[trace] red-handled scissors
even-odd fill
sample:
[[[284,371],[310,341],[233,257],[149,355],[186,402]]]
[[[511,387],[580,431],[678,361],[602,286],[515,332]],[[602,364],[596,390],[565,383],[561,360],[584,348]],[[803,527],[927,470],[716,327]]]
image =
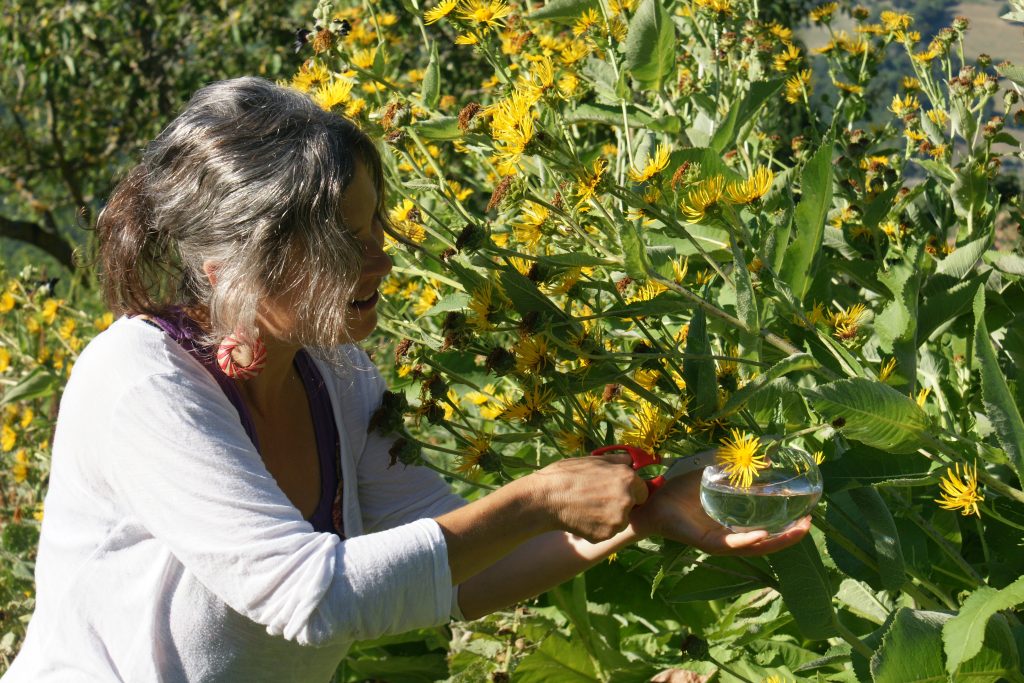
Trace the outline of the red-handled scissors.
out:
[[[658,464],[668,465],[668,469],[662,474],[652,478],[644,480],[649,493],[652,493],[663,485],[668,480],[706,467],[713,464],[717,450],[710,450],[688,456],[663,460],[660,455],[650,453],[639,447],[621,444],[616,444],[598,448],[592,451],[590,455],[600,455],[611,452],[627,452],[632,459],[632,467],[636,472],[647,466]]]

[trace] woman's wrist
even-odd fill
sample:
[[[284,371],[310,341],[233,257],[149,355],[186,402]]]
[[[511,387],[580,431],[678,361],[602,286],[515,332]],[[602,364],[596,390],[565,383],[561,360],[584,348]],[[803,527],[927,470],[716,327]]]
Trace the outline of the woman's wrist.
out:
[[[554,512],[550,494],[546,486],[546,478],[534,473],[518,479],[503,487],[510,492],[513,497],[515,508],[521,512],[521,523],[535,535],[559,529],[557,518]]]

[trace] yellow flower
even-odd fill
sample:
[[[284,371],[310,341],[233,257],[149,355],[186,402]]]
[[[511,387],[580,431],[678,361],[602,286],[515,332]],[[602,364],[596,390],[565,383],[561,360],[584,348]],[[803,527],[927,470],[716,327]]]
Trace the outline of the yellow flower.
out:
[[[943,110],[928,110],[927,114],[926,114],[930,121],[940,127],[944,127],[949,121],[949,116]]]
[[[0,373],[4,373],[9,368],[10,364],[10,353],[4,348],[0,347]]]
[[[331,111],[334,107],[349,101],[354,82],[348,79],[336,78],[328,84],[318,88],[313,96],[314,101],[325,111]]]
[[[496,160],[499,172],[502,176],[512,175],[519,170],[519,162],[527,144],[532,140],[534,131],[534,113],[532,108],[537,100],[528,93],[516,88],[510,96],[487,108],[486,112],[491,115],[491,134],[495,141]]]
[[[623,432],[623,440],[626,444],[637,446],[651,453],[657,453],[666,440],[683,428],[679,421],[686,415],[687,405],[685,401],[673,414],[665,413],[656,405],[645,400],[640,400],[638,407],[630,419],[630,428]]]
[[[700,181],[688,194],[686,199],[680,204],[680,208],[687,222],[692,223],[697,223],[704,219],[707,211],[716,205],[722,196],[725,183],[724,177],[719,174],[710,178]]]
[[[328,83],[330,76],[328,69],[318,62],[309,61],[301,65],[299,71],[293,78],[290,85],[294,88],[307,93]]]
[[[376,60],[377,52],[377,47],[372,48],[357,50],[352,56],[351,61],[352,65],[364,70],[370,69]]]
[[[598,185],[608,165],[608,161],[603,158],[599,158],[594,162],[592,172],[585,173],[582,179],[577,183],[577,195],[578,199],[576,204],[577,208],[593,199]]]
[[[17,438],[16,432],[8,425],[4,424],[0,433],[0,449],[4,452],[8,452],[12,450],[16,444]]]
[[[27,479],[28,471],[28,459],[27,452],[23,447],[15,453],[15,463],[12,468],[12,472],[16,483],[22,483]]]
[[[457,36],[454,42],[457,45],[473,45],[478,43],[479,41],[478,37],[474,34],[461,34]]]
[[[29,407],[25,407],[22,411],[19,423],[22,429],[28,428],[34,418],[34,411]]]
[[[909,28],[913,21],[911,15],[888,10],[881,13],[880,18],[887,31],[894,32]]]
[[[531,390],[525,391],[523,397],[518,401],[506,400],[498,417],[504,420],[516,420],[527,421],[536,416],[541,416],[551,411],[550,403],[554,397],[554,392],[550,389],[534,386]]]
[[[723,16],[731,16],[735,14],[733,6],[732,0],[695,0],[695,4],[704,9]]]
[[[426,11],[424,15],[425,24],[431,24],[448,15],[458,4],[458,0],[441,0],[436,6]]]
[[[813,88],[811,84],[811,69],[805,69],[790,77],[785,83],[785,92],[784,97],[788,103],[795,104],[805,97],[809,98],[813,92]]]
[[[47,298],[43,303],[41,316],[44,323],[50,325],[54,322],[59,308],[63,302],[59,300],[51,298]]]
[[[541,336],[524,337],[515,348],[517,372],[537,375],[541,374],[551,365],[552,361],[545,338]]]
[[[15,299],[12,293],[7,290],[0,295],[0,314],[9,312],[15,306]]]
[[[646,181],[663,170],[668,162],[671,149],[669,145],[659,144],[654,154],[647,159],[646,164],[641,171],[632,166],[629,172],[630,179],[637,183],[641,183]]]
[[[512,227],[517,241],[534,249],[544,237],[543,227],[549,218],[549,210],[545,206],[528,201],[524,210]]]
[[[36,504],[35,509],[33,513],[33,518],[37,521],[42,521],[44,516],[44,502],[40,502]]]
[[[421,316],[426,314],[436,304],[439,299],[439,293],[435,287],[431,286],[427,286],[421,291],[420,296],[413,308],[415,314]]]
[[[878,377],[881,382],[885,382],[892,374],[896,365],[896,360],[894,357],[881,366]]]
[[[823,452],[820,450],[814,452],[812,456],[816,464],[820,465],[824,462],[825,458]]]
[[[499,20],[511,13],[511,8],[502,0],[493,1],[487,0],[469,0],[459,12],[459,16],[464,20],[481,24],[487,29],[494,28],[499,25]]]
[[[563,98],[568,99],[574,95],[579,85],[579,79],[575,74],[569,73],[565,73],[559,78],[557,86],[559,93]]]
[[[889,108],[889,110],[897,116],[902,117],[909,113],[915,112],[920,108],[920,104],[917,98],[909,94],[902,98],[898,95],[894,96]]]
[[[590,8],[581,15],[574,24],[572,30],[574,36],[579,36],[587,32],[593,27],[597,26],[600,21],[600,16],[598,12],[595,8]]]
[[[810,16],[811,20],[816,23],[829,23],[838,8],[838,3],[834,2],[829,2],[823,4],[812,10],[811,9]]]
[[[560,57],[563,64],[570,65],[583,59],[590,53],[590,48],[588,44],[578,40],[572,40],[560,53]]]
[[[848,308],[842,308],[837,312],[829,314],[829,323],[834,329],[834,336],[839,339],[846,340],[854,338],[858,331],[859,324],[866,310],[865,304],[856,304]]]
[[[764,196],[770,189],[774,180],[774,173],[768,167],[757,167],[749,178],[744,181],[732,181],[727,185],[726,193],[731,201],[736,204],[748,204]]]
[[[798,65],[801,59],[801,54],[799,48],[792,44],[785,46],[783,50],[773,58],[773,67],[776,71],[783,72],[790,70],[790,68]]]
[[[729,482],[732,487],[749,488],[758,472],[767,467],[768,463],[764,456],[758,454],[761,445],[758,437],[747,434],[737,429],[731,429],[732,440],[723,439],[717,453],[717,460],[729,477]]]
[[[472,439],[466,449],[459,457],[459,461],[456,467],[456,472],[473,475],[479,474],[482,469],[481,464],[481,460],[491,453],[490,446],[491,442],[489,437],[482,435]]]
[[[78,323],[72,318],[65,318],[60,325],[58,329],[58,336],[64,340],[68,340],[74,333]]]
[[[101,332],[109,328],[113,321],[113,312],[106,312],[101,316],[94,319],[93,324],[97,331]]]
[[[923,408],[931,391],[931,387],[923,387],[919,392],[916,398],[916,401],[919,406]]]
[[[902,79],[901,84],[904,89],[908,91],[915,91],[921,89],[921,82],[917,78],[909,76],[904,76]]]
[[[956,463],[955,468],[947,468],[946,476],[940,482],[941,497],[935,500],[943,509],[952,510],[960,509],[964,517],[973,514],[980,517],[978,503],[983,501],[984,497],[978,493],[977,465],[975,464],[972,472],[965,465],[964,472],[960,474],[959,463]]]
[[[351,100],[345,110],[345,115],[350,118],[355,118],[365,109],[366,105],[365,99],[358,97]]]

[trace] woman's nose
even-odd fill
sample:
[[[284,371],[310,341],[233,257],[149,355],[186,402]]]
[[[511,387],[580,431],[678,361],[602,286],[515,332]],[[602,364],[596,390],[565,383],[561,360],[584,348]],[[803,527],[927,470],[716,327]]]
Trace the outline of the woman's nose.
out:
[[[382,278],[386,276],[391,272],[393,265],[391,257],[382,249],[374,248],[367,252],[364,263],[363,274]]]

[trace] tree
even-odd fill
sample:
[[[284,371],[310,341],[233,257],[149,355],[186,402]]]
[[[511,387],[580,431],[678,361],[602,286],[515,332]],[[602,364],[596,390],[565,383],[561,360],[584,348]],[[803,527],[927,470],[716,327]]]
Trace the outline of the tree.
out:
[[[71,266],[73,249],[83,241],[78,227],[89,226],[121,171],[133,163],[144,143],[152,139],[195,90],[212,80],[256,73],[273,78],[296,67],[288,63],[292,31],[299,22],[287,15],[267,13],[262,2],[214,0],[154,0],[126,3],[115,0],[64,3],[53,0],[15,0],[0,20],[0,136],[5,142],[0,149],[0,236],[35,245],[66,266]]]

